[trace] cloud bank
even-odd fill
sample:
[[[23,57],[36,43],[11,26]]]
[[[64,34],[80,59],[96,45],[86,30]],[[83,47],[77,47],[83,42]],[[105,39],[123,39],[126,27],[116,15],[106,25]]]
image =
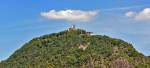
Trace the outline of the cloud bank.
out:
[[[128,17],[132,17],[136,20],[145,21],[150,21],[150,8],[145,8],[143,11],[139,12],[130,11],[126,13],[127,18]]]
[[[89,11],[75,10],[62,10],[58,11],[54,10],[50,10],[49,12],[43,12],[42,11],[41,16],[45,17],[49,19],[61,20],[74,21],[89,21],[94,17],[97,15],[98,15],[98,11]]]

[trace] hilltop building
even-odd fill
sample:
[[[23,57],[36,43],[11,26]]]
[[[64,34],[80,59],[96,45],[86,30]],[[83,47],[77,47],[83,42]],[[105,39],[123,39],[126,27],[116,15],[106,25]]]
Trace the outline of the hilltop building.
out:
[[[69,31],[76,30],[76,29],[75,25],[73,25],[67,30]]]
[[[72,25],[68,30],[68,31],[77,30],[75,25]],[[83,34],[81,31],[82,36],[83,35],[91,36],[90,35],[94,33],[92,32],[87,32]]]

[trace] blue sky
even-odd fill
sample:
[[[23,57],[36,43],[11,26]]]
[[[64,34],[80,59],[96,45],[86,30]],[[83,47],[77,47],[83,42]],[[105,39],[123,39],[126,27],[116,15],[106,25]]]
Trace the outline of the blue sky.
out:
[[[19,48],[25,43],[32,39],[32,38],[47,34],[64,30],[71,26],[72,24],[76,24],[78,28],[86,29],[87,31],[91,31],[95,33],[95,34],[106,35],[116,38],[119,38],[133,44],[136,49],[146,55],[150,55],[150,30],[150,1],[148,0],[106,0],[55,0],[6,0],[1,0],[0,5],[0,39],[0,60],[3,60],[8,58],[13,52]],[[55,13],[58,13],[62,11],[66,12],[68,10],[73,11],[76,15],[76,11],[77,9],[79,14],[83,14],[85,21],[77,21],[80,19],[78,19],[73,16],[71,20],[69,17],[62,18],[64,17],[59,18],[53,17],[48,14],[47,16],[42,16],[41,13],[48,13],[53,10],[55,10]],[[95,12],[95,15],[90,15],[94,13],[88,13],[90,12]],[[86,20],[87,19],[89,19],[92,18],[92,20]]]

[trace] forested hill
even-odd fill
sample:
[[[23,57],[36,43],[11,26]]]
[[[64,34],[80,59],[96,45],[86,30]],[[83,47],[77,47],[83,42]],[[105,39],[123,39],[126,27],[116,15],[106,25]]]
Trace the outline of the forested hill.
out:
[[[86,32],[85,30],[69,28],[71,29],[63,31],[62,32],[56,33],[51,34],[42,36],[37,38],[32,39],[31,41],[25,44],[13,54],[6,60],[1,62],[0,64],[0,68],[150,68],[150,59],[142,54],[136,51],[132,45],[119,39],[111,38],[107,36],[97,35],[91,35],[91,32]]]

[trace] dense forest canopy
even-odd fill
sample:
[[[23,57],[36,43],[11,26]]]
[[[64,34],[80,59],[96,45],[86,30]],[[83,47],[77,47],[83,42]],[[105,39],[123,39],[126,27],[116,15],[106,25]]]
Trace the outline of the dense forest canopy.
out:
[[[25,44],[13,54],[6,60],[1,62],[0,64],[0,68],[150,68],[150,59],[142,54],[136,51],[136,49],[130,44],[122,40],[108,37],[109,36],[95,35],[91,35],[90,32],[86,32],[85,30],[77,29],[70,29],[58,33],[54,33],[52,34],[46,35],[32,39],[31,41]]]

